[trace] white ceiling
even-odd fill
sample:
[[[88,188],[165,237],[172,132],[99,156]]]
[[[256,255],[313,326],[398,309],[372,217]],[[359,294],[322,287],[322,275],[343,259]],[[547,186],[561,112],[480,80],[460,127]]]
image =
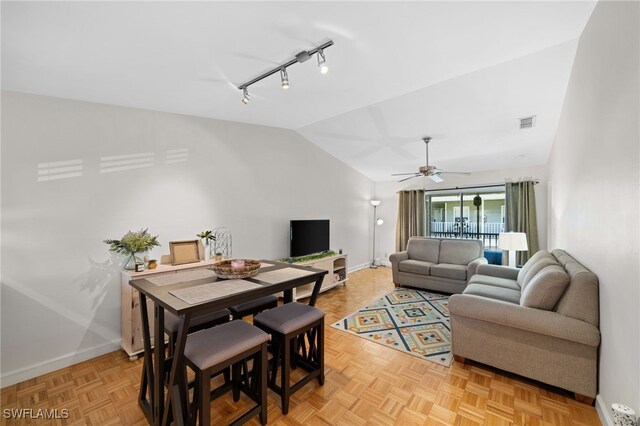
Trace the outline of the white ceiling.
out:
[[[430,151],[431,162],[441,168],[473,171],[545,163],[557,123],[578,39],[596,2],[475,2],[2,2],[2,89],[294,129],[321,147],[375,180],[388,180],[390,172],[411,172],[424,162],[423,134],[435,136]],[[325,51],[331,72],[320,76],[313,60],[289,68],[290,90],[282,91],[277,74],[251,87],[252,103],[241,105],[238,84],[330,38],[336,43]],[[518,116],[538,114],[537,127],[524,133],[516,130]]]

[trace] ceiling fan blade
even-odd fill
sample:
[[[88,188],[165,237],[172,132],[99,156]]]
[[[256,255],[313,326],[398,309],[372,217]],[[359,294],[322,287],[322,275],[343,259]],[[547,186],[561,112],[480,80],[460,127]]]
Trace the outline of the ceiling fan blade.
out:
[[[445,174],[452,174],[467,175],[471,175],[471,173],[469,172],[453,172],[441,171],[438,173]]]
[[[444,181],[439,175],[435,174],[433,175],[428,176],[430,179],[436,183],[439,183]]]
[[[395,176],[410,175],[415,175],[418,173],[414,172],[410,172],[412,173],[397,173],[391,174],[391,176]]]
[[[416,174],[414,175],[400,180],[397,182],[403,182],[416,177],[421,176],[420,174]]]

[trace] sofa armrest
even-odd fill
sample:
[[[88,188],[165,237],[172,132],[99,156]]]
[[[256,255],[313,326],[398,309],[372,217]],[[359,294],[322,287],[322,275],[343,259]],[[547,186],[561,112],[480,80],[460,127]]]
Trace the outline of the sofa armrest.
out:
[[[467,265],[467,281],[474,275],[477,273],[477,269],[480,265],[488,263],[487,259],[483,257],[480,257],[475,259]]]
[[[397,269],[400,261],[409,259],[407,251],[404,251],[400,252],[394,253],[389,256],[389,259],[392,265],[392,268]]]
[[[478,274],[492,276],[494,277],[507,279],[516,280],[520,269],[506,266],[486,264],[482,264],[477,267],[476,273]]]
[[[489,322],[530,332],[554,337],[598,348],[600,341],[600,333],[597,327],[589,323],[559,314],[555,312],[524,307],[511,303],[479,296],[461,294],[463,295],[452,295],[449,300],[448,306],[451,318],[458,316]]]

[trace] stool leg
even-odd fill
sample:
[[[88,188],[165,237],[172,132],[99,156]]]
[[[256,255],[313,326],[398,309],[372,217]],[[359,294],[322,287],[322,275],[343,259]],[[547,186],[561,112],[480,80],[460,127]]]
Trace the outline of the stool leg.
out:
[[[282,350],[282,356],[283,358],[282,363],[281,380],[282,396],[281,400],[282,404],[282,412],[285,416],[288,412],[290,393],[290,379],[291,363],[290,359],[291,355],[291,336],[285,335],[283,339]],[[292,338],[296,338],[295,336]]]
[[[240,368],[241,364],[239,362],[232,365],[231,382],[232,380],[232,389],[233,401],[235,402],[239,401],[240,397],[240,387],[239,385],[242,377],[241,376]]]
[[[259,368],[258,384],[257,389],[260,396],[260,401],[261,408],[259,416],[261,425],[267,425],[267,366],[268,362],[267,351],[267,343],[263,343],[260,354],[256,358],[257,366],[254,365],[254,369]]]
[[[302,342],[299,342],[299,337],[292,339],[290,362],[291,369],[295,370],[297,367],[296,361],[298,352],[299,352],[299,347],[300,345],[304,346],[304,336],[302,336]]]
[[[271,369],[271,375],[269,379],[269,386],[274,387],[275,385],[280,361],[281,345],[280,338],[274,334],[272,337],[272,347],[273,353]]]
[[[199,422],[200,426],[210,425],[210,405],[211,401],[210,388],[210,374],[211,376],[209,369],[204,371],[199,371],[200,380],[199,395]]]
[[[193,396],[193,401],[192,401],[189,413],[189,417],[188,426],[196,426],[196,421],[199,410],[199,402],[200,398],[199,391],[201,387],[200,380],[201,382],[201,375],[196,372],[195,380]]]

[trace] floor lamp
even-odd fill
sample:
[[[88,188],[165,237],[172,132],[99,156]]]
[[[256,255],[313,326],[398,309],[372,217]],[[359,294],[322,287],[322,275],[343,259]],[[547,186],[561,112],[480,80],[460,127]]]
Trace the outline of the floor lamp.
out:
[[[508,251],[508,266],[512,267],[516,267],[516,261],[515,257],[516,251],[527,251],[528,249],[526,234],[522,232],[505,232],[499,234],[498,241],[498,248]]]
[[[373,217],[374,221],[373,226],[373,239],[372,256],[372,260],[369,268],[375,269],[378,267],[375,263],[375,244],[376,226],[382,225],[384,223],[383,219],[377,218],[377,207],[381,201],[379,200],[370,200],[371,205],[374,207],[374,212]]]

